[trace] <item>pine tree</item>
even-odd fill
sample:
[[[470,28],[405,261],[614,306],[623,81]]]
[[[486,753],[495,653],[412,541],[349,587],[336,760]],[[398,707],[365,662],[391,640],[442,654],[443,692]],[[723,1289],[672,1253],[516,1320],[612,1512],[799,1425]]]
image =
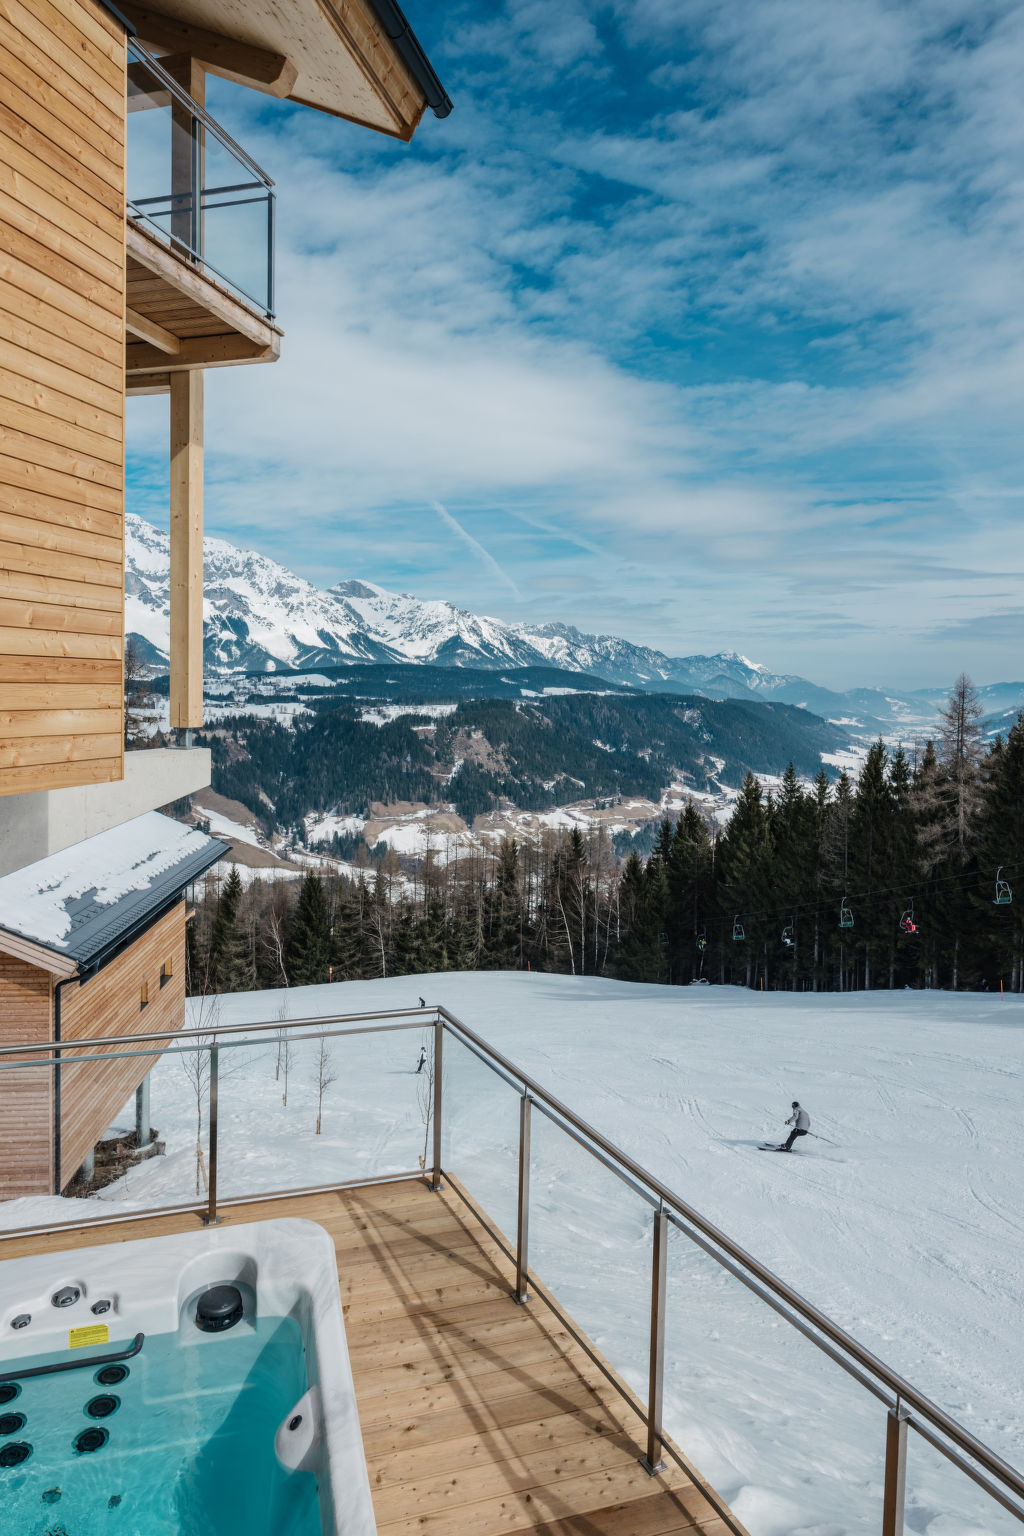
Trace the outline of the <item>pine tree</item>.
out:
[[[329,979],[331,959],[331,933],[328,906],[323,883],[318,873],[310,872],[303,877],[297,902],[290,921],[286,952],[286,964],[292,984],[298,986],[325,982]]]
[[[243,889],[237,865],[233,864],[220,895],[212,927],[209,951],[209,967],[212,984],[216,990],[229,990],[225,985],[225,970],[229,953],[233,956],[238,950],[238,913],[243,893]]]

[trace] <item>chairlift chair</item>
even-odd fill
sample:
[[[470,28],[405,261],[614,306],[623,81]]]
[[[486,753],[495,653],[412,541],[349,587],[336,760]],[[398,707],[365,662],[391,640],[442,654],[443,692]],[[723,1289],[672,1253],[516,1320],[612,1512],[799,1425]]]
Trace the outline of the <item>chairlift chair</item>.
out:
[[[794,937],[794,923],[792,922],[785,926],[781,935],[781,940],[784,946],[789,947],[793,947],[795,942]]]
[[[914,917],[914,905],[912,901],[910,907],[904,911],[899,921],[899,927],[901,931],[909,935],[917,934],[918,930]]]
[[[732,937],[733,941],[742,943],[745,939],[745,933],[744,928],[739,919],[738,913],[734,918]]]
[[[852,929],[854,925],[854,917],[845,897],[842,900],[839,918],[839,927],[842,929]]]
[[[1002,865],[997,871],[995,887],[994,905],[1007,905],[1012,903],[1013,893],[1009,882],[1001,878]]]

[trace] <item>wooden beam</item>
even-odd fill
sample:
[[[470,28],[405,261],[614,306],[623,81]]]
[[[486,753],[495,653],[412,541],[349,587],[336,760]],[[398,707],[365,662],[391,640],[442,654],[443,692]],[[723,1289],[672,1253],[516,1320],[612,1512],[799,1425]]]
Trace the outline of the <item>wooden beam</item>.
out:
[[[158,276],[199,305],[215,318],[224,322],[224,328],[267,346],[282,334],[278,328],[193,265],[177,256],[156,238],[148,234],[129,218],[126,224],[126,247],[128,256]]]
[[[208,337],[182,338],[177,354],[171,356],[146,343],[131,343],[126,348],[126,371],[129,379],[143,377],[149,374],[162,374],[232,365],[275,361],[280,352],[277,346],[263,346],[242,336],[229,334]]]
[[[131,334],[169,354],[176,354],[179,350],[179,339],[161,325],[129,307],[126,307],[126,328]]]
[[[209,71],[222,77],[281,98],[288,97],[297,79],[297,68],[283,55],[237,41],[222,34],[180,21],[154,10],[126,2],[120,8],[137,29],[141,41],[159,49],[194,54]]]
[[[170,725],[179,729],[202,726],[203,631],[203,372],[197,370],[172,374],[170,381],[170,648],[169,666]]]
[[[77,961],[68,956],[56,952],[8,930],[0,929],[0,952],[21,960],[28,964],[47,971],[61,978],[70,978],[77,973]]]
[[[126,395],[130,397],[139,396],[165,394],[169,392],[170,386],[170,377],[168,373],[162,374],[145,374],[132,378],[126,378]]]

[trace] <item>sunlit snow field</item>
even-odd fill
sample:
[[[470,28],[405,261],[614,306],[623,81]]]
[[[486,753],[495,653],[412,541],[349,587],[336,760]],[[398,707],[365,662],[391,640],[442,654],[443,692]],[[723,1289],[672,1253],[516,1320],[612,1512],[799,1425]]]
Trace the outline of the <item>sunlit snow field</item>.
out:
[[[414,1006],[420,996],[446,1005],[1011,1462],[1024,1465],[1024,1344],[1021,1337],[1024,1002],[995,995],[917,993],[792,996],[728,988],[672,989],[547,975],[463,973],[235,996],[219,1003],[216,1024]],[[841,1536],[880,1531],[885,1409],[677,1232],[670,1244],[666,1425],[755,1536]],[[276,1042],[221,1052],[220,1197],[414,1169],[425,1151],[424,1080],[413,1072],[424,1031],[334,1041],[320,1137],[315,1136],[317,1042],[291,1046],[287,1107]],[[645,1389],[650,1281],[650,1208],[540,1116],[534,1115],[530,1263],[638,1391]],[[512,1090],[449,1039],[445,1067],[445,1161],[507,1233],[514,1227],[518,1103]],[[153,1073],[152,1116],[168,1152],[102,1192],[103,1201],[141,1207],[195,1197],[195,1093],[184,1057],[164,1057]],[[932,1536],[999,1536],[1024,1529],[912,1435],[907,1530]],[[822,1140],[805,1137],[790,1158],[759,1152],[759,1141],[779,1138],[793,1098],[803,1101]],[[68,1216],[68,1201],[31,1200],[0,1207],[6,1225]]]

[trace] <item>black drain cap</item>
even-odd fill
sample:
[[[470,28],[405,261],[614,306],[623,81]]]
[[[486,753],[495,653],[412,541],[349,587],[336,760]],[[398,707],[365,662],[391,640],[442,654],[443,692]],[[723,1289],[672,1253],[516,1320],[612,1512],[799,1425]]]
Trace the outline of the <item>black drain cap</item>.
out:
[[[24,1442],[9,1442],[0,1447],[0,1468],[10,1468],[20,1465],[32,1455],[32,1446]]]
[[[93,1427],[82,1431],[76,1438],[74,1442],[74,1449],[80,1454],[92,1453],[103,1447],[109,1439],[109,1433],[105,1428]]]
[[[16,1433],[22,1429],[27,1422],[24,1414],[17,1412],[0,1414],[0,1436],[8,1436]]]

